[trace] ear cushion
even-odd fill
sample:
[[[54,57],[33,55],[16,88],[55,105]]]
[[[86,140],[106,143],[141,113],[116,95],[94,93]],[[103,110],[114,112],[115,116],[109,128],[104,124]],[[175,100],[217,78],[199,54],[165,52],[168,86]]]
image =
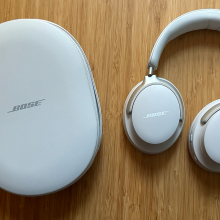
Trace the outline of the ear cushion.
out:
[[[141,89],[134,102],[131,114],[127,113],[127,105],[132,95],[135,90],[141,83],[137,84],[132,90],[128,96],[125,103],[124,107],[123,116],[123,121],[125,132],[127,136],[130,141],[136,148],[145,153],[156,154],[164,151],[173,145],[179,136],[182,130],[184,122],[185,114],[183,101],[181,96],[179,92],[174,85],[165,79],[159,78],[153,75],[153,76],[145,78],[147,82],[144,88]]]
[[[220,127],[220,111],[216,111],[211,117],[205,124],[201,122],[201,120],[204,115],[208,111],[216,105],[220,103],[220,99],[212,102],[207,105],[198,113],[193,122],[190,129],[188,137],[188,144],[190,153],[194,161],[201,167],[206,170],[213,172],[220,172],[220,147],[219,149],[220,137],[219,133]]]

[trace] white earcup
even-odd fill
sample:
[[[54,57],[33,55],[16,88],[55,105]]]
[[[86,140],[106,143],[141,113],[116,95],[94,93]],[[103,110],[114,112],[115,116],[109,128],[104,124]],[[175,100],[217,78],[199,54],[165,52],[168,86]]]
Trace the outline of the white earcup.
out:
[[[127,136],[130,141],[135,147],[143,152],[153,154],[162,152],[171,147],[179,136],[183,127],[185,115],[183,101],[179,92],[173,84],[166,80],[153,75],[152,77],[146,76],[144,81],[135,86],[127,98],[124,106],[123,117],[124,128]]]
[[[206,170],[213,172],[220,172],[220,110],[220,100],[217,100],[211,103],[206,106],[198,113],[193,122],[190,129],[188,139],[188,144],[190,153],[195,162],[201,167]]]

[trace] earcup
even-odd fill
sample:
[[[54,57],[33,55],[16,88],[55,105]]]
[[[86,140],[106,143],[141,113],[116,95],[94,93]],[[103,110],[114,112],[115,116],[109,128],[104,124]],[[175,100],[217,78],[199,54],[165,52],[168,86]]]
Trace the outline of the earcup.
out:
[[[206,170],[213,172],[220,172],[220,110],[220,100],[217,100],[210,103],[206,106],[198,113],[193,122],[190,129],[188,139],[188,144],[190,153],[195,162],[201,167]]]
[[[184,104],[181,96],[179,92],[173,84],[165,79],[158,78],[154,75],[152,77],[146,76],[143,82],[140,83],[135,86],[127,97],[124,107],[123,116],[123,122],[126,135],[132,144],[138,149],[145,153],[156,154],[164,151],[173,145],[181,133],[183,127],[185,116]]]

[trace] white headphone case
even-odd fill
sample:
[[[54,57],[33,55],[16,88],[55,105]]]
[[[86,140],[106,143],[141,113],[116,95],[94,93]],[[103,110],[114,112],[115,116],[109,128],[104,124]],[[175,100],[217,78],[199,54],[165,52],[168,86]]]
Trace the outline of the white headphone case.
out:
[[[100,146],[102,131],[101,111],[94,81],[88,62],[79,44],[66,30],[57,25],[47,21],[32,19],[19,19],[0,24],[0,121],[0,188],[16,194],[31,196],[42,195],[57,191],[66,187],[78,180],[90,167]]]

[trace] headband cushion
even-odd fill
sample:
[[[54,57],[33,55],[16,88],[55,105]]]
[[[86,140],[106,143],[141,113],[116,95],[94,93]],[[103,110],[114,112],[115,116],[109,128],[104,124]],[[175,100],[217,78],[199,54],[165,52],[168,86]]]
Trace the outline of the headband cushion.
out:
[[[216,9],[202,9],[200,10],[192,11],[181,16],[172,21],[163,31],[160,35],[158,39],[155,44],[150,57],[148,65],[148,68],[152,66],[155,71],[157,69],[160,57],[164,48],[167,44],[169,42],[180,35],[191,31],[203,29],[207,29],[220,31],[220,10]]]

